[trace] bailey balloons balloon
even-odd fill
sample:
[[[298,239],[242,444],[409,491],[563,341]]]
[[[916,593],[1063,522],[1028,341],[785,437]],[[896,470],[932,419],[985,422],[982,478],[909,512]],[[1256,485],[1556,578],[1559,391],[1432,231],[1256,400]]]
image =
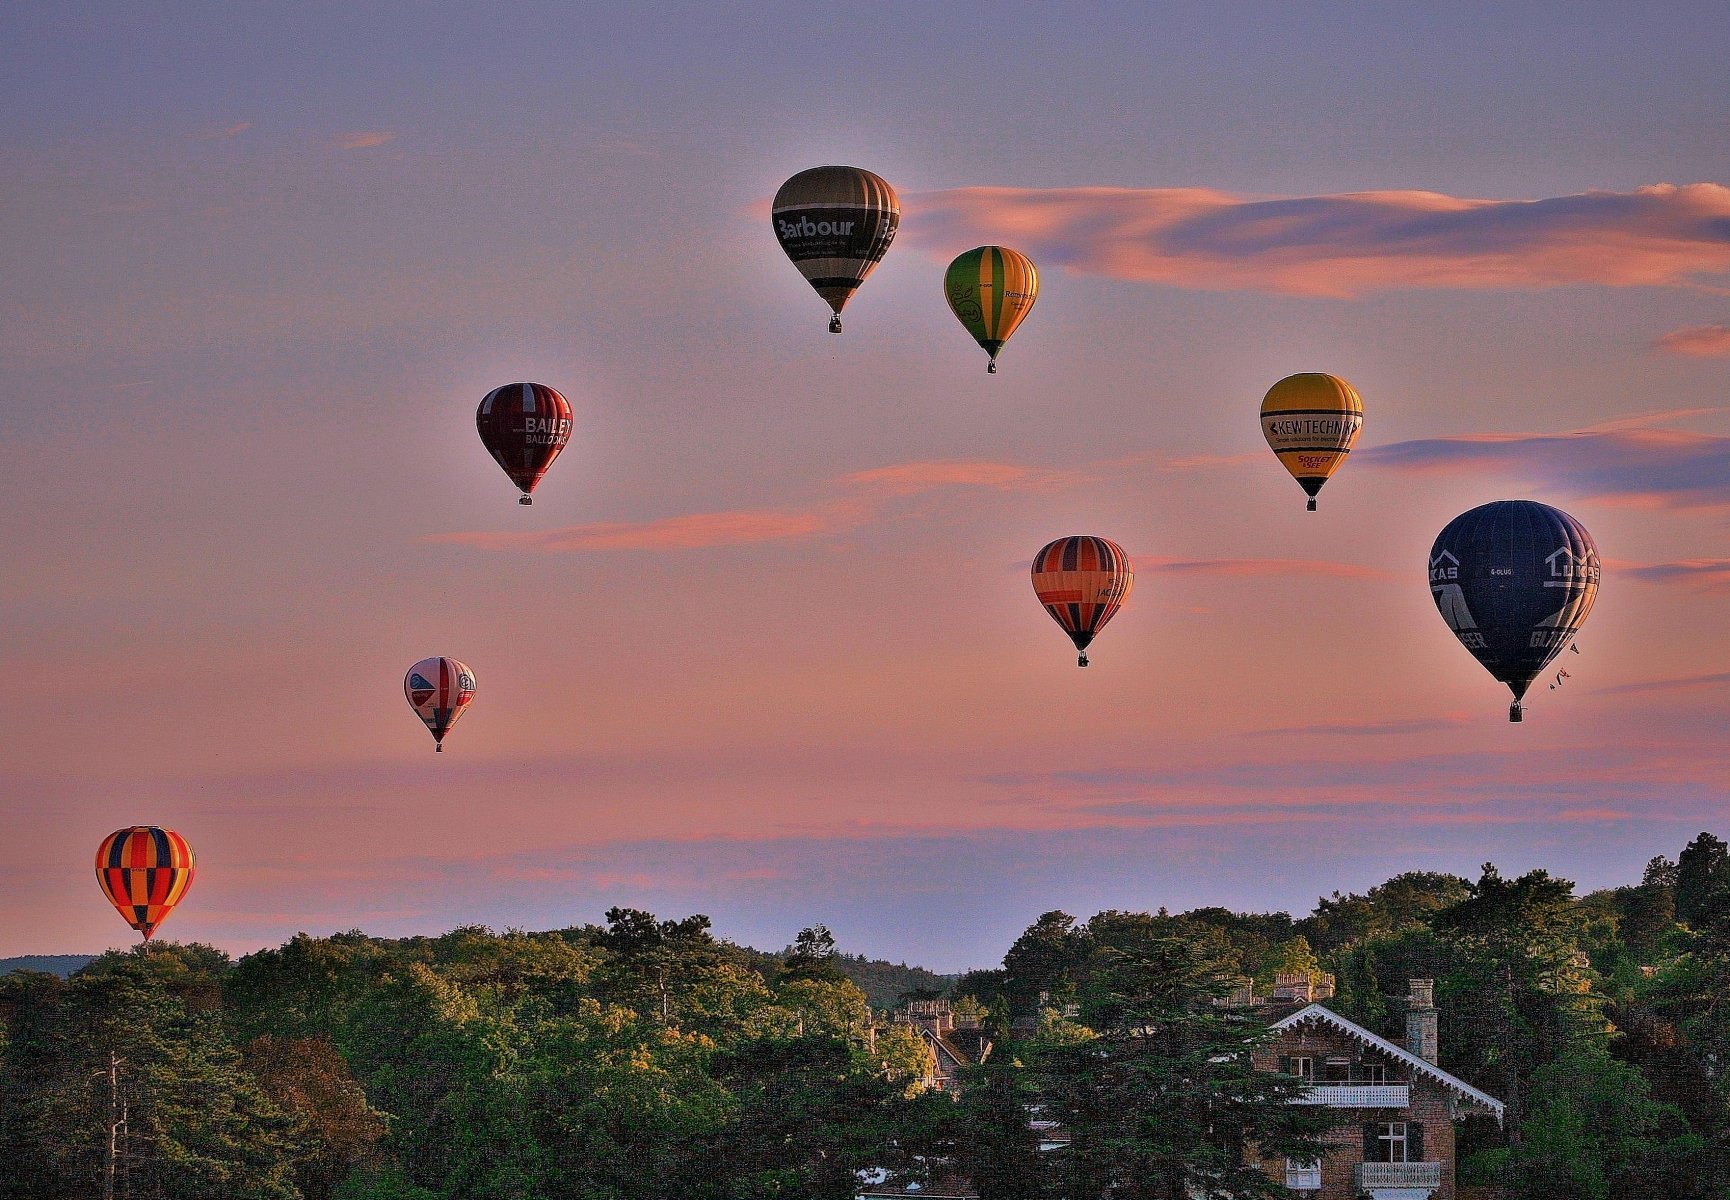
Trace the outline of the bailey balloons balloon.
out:
[[[1429,559],[1430,588],[1438,610],[1459,641],[1496,678],[1511,689],[1510,722],[1523,720],[1523,697],[1532,682],[1559,653],[1571,644],[1596,599],[1601,573],[1599,553],[1589,533],[1576,519],[1559,509],[1531,500],[1502,500],[1474,508],[1451,521],[1436,538]]]
[[[484,446],[522,493],[519,504],[532,505],[531,494],[568,442],[573,429],[572,408],[563,396],[548,385],[524,382],[495,388],[482,399],[476,414],[477,429]]]
[[[997,355],[1033,307],[1039,288],[1038,271],[1026,256],[1002,246],[982,246],[966,252],[954,259],[945,273],[945,294],[954,315],[988,354],[988,373],[997,373]]]
[[[1105,538],[1077,534],[1050,542],[1035,555],[1032,564],[1032,584],[1041,604],[1072,640],[1078,652],[1078,666],[1088,667],[1087,647],[1122,606],[1133,588],[1133,566],[1121,546]]]
[[[848,166],[824,166],[805,170],[788,179],[779,189],[772,204],[772,226],[782,248],[813,289],[833,310],[829,328],[831,333],[841,333],[840,312],[884,255],[895,235],[900,217],[898,198],[892,186],[872,172]]]
[[[411,706],[435,738],[435,752],[442,752],[442,741],[450,729],[462,716],[475,696],[476,684],[473,672],[462,662],[448,657],[433,657],[416,662],[405,675],[404,692]]]
[[[160,827],[138,825],[117,830],[102,841],[96,853],[95,866],[98,881],[105,895],[127,923],[147,941],[182,899],[192,883],[195,867],[192,849],[180,834]]]
[[[1331,374],[1310,372],[1291,375],[1273,384],[1261,404],[1261,426],[1268,444],[1309,497],[1308,510],[1317,510],[1316,494],[1347,458],[1361,430],[1364,412],[1361,396],[1348,382]]]

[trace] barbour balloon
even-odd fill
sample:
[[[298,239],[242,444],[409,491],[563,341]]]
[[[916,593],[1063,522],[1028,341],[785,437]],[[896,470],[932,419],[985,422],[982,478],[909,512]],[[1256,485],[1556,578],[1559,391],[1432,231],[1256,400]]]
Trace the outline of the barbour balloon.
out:
[[[1079,667],[1089,666],[1086,648],[1122,605],[1133,588],[1133,569],[1127,554],[1114,542],[1095,536],[1077,535],[1058,539],[1041,548],[1032,561],[1032,583],[1038,599],[1076,645]]]
[[[825,166],[805,170],[786,181],[777,192],[772,207],[771,222],[779,244],[810,285],[833,310],[829,332],[841,333],[840,312],[888,249],[898,226],[900,213],[896,192],[886,181],[871,172],[848,166]]]

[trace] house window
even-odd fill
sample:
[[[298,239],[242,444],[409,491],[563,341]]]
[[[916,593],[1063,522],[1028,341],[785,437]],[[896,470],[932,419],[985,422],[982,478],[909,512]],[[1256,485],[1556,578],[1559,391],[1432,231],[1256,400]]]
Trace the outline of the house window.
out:
[[[1379,1123],[1377,1138],[1378,1161],[1389,1163],[1403,1163],[1409,1161],[1407,1156],[1408,1146],[1407,1123],[1403,1122]]]
[[[1286,1060],[1285,1072],[1303,1080],[1313,1082],[1314,1076],[1314,1059],[1305,1055],[1300,1057],[1292,1057]]]
[[[1361,1065],[1362,1082],[1368,1084],[1379,1085],[1387,1083],[1387,1070],[1385,1065],[1380,1063],[1365,1063]]]
[[[1319,1191],[1322,1185],[1320,1163],[1287,1159],[1285,1165],[1285,1185],[1288,1190],[1301,1191]]]

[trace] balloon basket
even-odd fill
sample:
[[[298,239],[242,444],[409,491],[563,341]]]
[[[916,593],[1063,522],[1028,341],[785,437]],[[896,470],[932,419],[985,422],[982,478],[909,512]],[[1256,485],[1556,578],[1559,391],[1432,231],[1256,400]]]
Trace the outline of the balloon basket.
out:
[[[442,753],[442,744],[435,744],[435,753]]]
[[[988,363],[988,373],[993,374],[997,374],[997,365],[994,359]]]
[[[525,495],[519,498],[518,503],[524,506],[532,505],[532,497]]]
[[[1523,709],[1519,701],[1510,705],[1509,716],[1510,723],[1518,723],[1523,721]]]
[[[839,334],[843,331],[841,321],[838,315],[832,316],[828,329],[831,334]]]
[[[1318,507],[1316,498],[1310,498],[1307,503],[1307,510],[1312,512],[1317,511]]]
[[[1078,655],[1077,666],[1084,668],[1090,666],[1089,661],[1085,653]]]

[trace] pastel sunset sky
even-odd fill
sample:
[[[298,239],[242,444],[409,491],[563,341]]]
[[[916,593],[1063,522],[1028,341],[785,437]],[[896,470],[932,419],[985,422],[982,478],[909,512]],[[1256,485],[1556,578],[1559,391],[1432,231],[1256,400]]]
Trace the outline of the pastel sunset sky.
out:
[[[95,845],[122,824],[167,824],[197,849],[198,880],[161,935],[246,951],[306,932],[436,933],[463,923],[544,928],[599,920],[611,904],[711,915],[721,936],[771,949],[821,920],[848,950],[954,970],[991,964],[1039,912],[1210,905],[1296,911],[1407,869],[1549,868],[1589,888],[1634,881],[1646,861],[1730,820],[1730,27],[1721,4],[991,6],[36,5],[0,9],[0,605],[10,702],[0,756],[0,814],[12,836],[0,906],[0,955],[87,951],[133,941],[91,877]],[[1516,496],[1562,506],[1594,533],[1607,570],[1563,688],[1534,687],[1524,725],[1434,611],[1424,566],[1435,533],[1463,509]],[[831,338],[825,308],[779,251],[766,212],[786,176],[825,162],[871,168],[901,192],[902,232]],[[1262,441],[1256,406],[1276,378],[1310,369],[1344,375],[1365,397],[1365,432],[1314,514]],[[1083,531],[1119,541],[1137,564],[1136,591],[1080,669],[1026,579],[1041,544]],[[576,436],[526,509],[475,437],[474,406],[491,387],[528,378],[560,388],[574,406]],[[1042,294],[993,375],[942,299],[943,266],[983,242],[1013,245],[1041,267]],[[469,663],[479,695],[440,756],[401,696],[403,670],[436,653]]]

